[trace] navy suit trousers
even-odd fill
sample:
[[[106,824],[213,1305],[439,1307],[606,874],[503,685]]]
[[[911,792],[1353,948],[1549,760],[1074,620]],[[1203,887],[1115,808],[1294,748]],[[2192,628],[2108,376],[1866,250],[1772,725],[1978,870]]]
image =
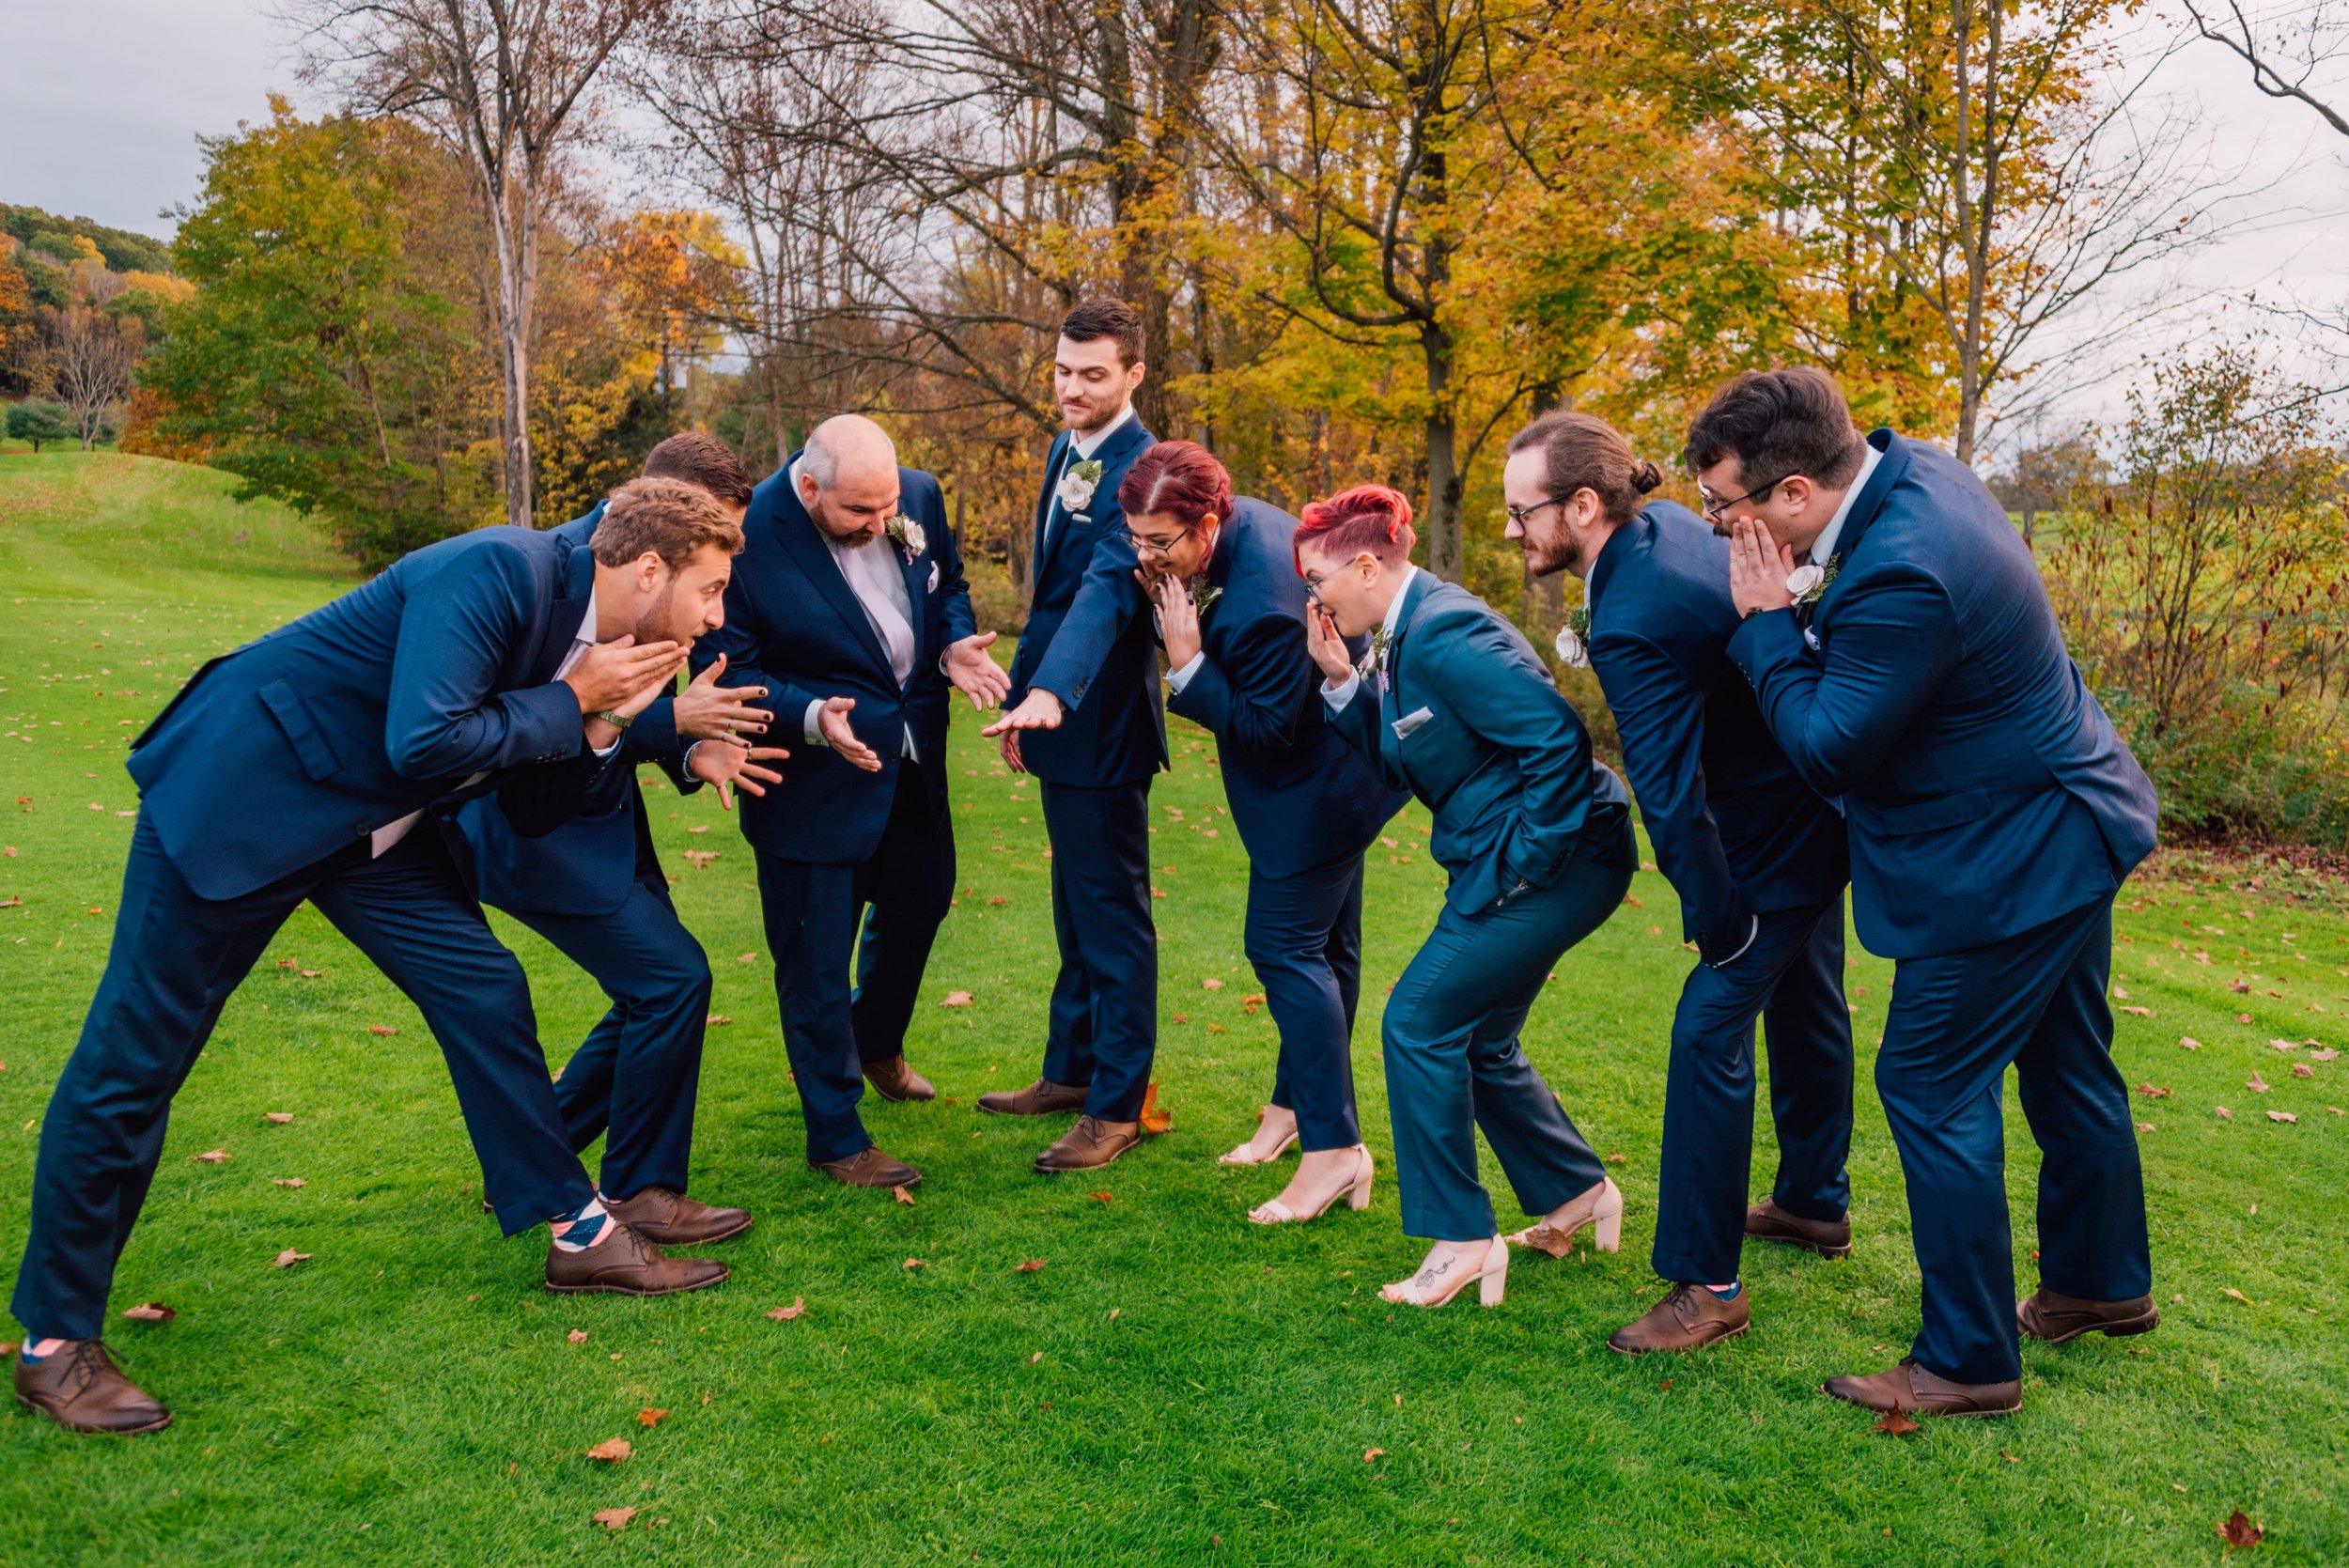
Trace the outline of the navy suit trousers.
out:
[[[224,1005],[284,923],[306,898],[418,1006],[443,1050],[502,1225],[510,1235],[585,1204],[595,1190],[563,1134],[521,963],[495,939],[430,823],[422,823],[381,858],[369,860],[365,840],[238,898],[208,901],[186,885],[144,813],[134,828],[107,969],[46,1112],[34,1179],[30,1234],[11,1311],[34,1336],[101,1338],[112,1277],[158,1165],[171,1102],[213,1030]]]
[[[1283,877],[1268,877],[1252,869],[1244,933],[1245,953],[1265,990],[1266,1005],[1279,1030],[1281,1045],[1271,1104],[1296,1112],[1300,1148],[1307,1153],[1352,1147],[1361,1141],[1354,1095],[1350,1044],[1360,988],[1363,861],[1360,854]]]
[[[2152,1288],[2140,1159],[2124,1079],[2111,1060],[2112,1017],[2106,998],[2112,950],[2109,897],[2011,938],[1966,952],[1901,961],[1875,1078],[1905,1172],[1922,1290],[1921,1327],[1911,1355],[1937,1376],[1977,1385],[2020,1377],[2013,1246],[2005,1180],[2003,1077],[2014,1066],[2021,1107],[2041,1151],[2037,1215],[2041,1281],[2052,1292],[2106,1302],[2135,1298]]]
[[[514,915],[594,977],[613,1005],[564,1066],[553,1087],[572,1149],[582,1152],[608,1131],[599,1185],[607,1200],[625,1201],[656,1185],[682,1192],[687,1187],[701,1057],[713,981],[702,945],[680,923],[658,870],[640,876],[618,910],[599,916],[519,912]]]
[[[1085,1111],[1114,1123],[1137,1120],[1147,1088],[1156,1049],[1158,957],[1148,877],[1148,782],[1093,788],[1046,781],[1041,784],[1042,805],[1053,855],[1050,877],[1054,923],[1061,962],[1050,1001],[1042,1077],[1055,1083],[1089,1087]]]
[[[1699,965],[1684,984],[1673,1024],[1668,1072],[1654,1266],[1658,1276],[1674,1281],[1725,1284],[1737,1279],[1750,1175],[1755,1090],[1754,1021],[1758,1013],[1764,1023],[1780,1160],[1772,1196],[1778,1206],[1805,1219],[1843,1219],[1848,1208],[1847,1159],[1853,1119],[1853,1046],[1843,986],[1844,930],[1842,896],[1825,904],[1765,914],[1748,950],[1720,970]]]
[[[1478,1177],[1475,1135],[1481,1127],[1526,1215],[1543,1215],[1603,1180],[1604,1168],[1521,1048],[1519,1031],[1561,955],[1604,924],[1621,903],[1636,863],[1626,822],[1620,851],[1602,860],[1581,849],[1554,886],[1523,892],[1469,916],[1445,904],[1435,928],[1388,998],[1382,1030],[1400,1204],[1407,1234],[1463,1242],[1495,1234],[1494,1209]]]
[[[852,1157],[874,1142],[857,1112],[864,1089],[861,1063],[899,1056],[934,934],[951,900],[954,865],[951,831],[918,768],[900,767],[887,824],[873,858],[861,864],[815,864],[758,852],[756,858],[764,926],[773,959],[786,1051],[802,1107],[809,1161],[815,1165]],[[863,953],[857,954],[859,922],[867,902],[873,907]],[[859,986],[852,997],[849,983],[852,954],[860,960]]]

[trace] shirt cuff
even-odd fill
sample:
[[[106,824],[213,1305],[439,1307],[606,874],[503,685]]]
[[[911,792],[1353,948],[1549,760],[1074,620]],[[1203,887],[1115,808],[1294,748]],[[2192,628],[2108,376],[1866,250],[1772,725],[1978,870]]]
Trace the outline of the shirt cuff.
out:
[[[823,699],[812,699],[803,715],[803,736],[807,744],[817,746],[827,746],[828,742],[821,732],[819,720],[823,706]]]
[[[610,746],[601,748],[590,748],[593,753],[599,760],[607,760],[613,756],[620,750],[625,738],[624,734],[620,738],[616,738]]]
[[[1169,687],[1175,695],[1180,695],[1190,681],[1195,676],[1205,661],[1204,650],[1196,654],[1179,669],[1170,672],[1167,677]]]
[[[1325,680],[1321,691],[1323,701],[1332,713],[1343,711],[1354,697],[1361,685],[1361,678],[1358,673],[1349,672],[1343,684]]]
[[[1758,937],[1759,927],[1758,913],[1751,916],[1749,935],[1744,943],[1736,951],[1721,960],[1716,968],[1725,967],[1743,955],[1751,947]]]

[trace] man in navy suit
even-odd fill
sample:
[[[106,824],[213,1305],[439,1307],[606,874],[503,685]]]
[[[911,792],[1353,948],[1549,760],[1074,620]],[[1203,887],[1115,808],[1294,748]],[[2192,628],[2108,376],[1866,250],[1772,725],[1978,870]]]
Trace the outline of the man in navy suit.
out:
[[[1745,1331],[1750,1305],[1737,1272],[1742,1235],[1754,1234],[1837,1257],[1850,1249],[1846,1160],[1851,1135],[1853,1048],[1842,978],[1844,950],[1842,896],[1848,866],[1842,818],[1801,780],[1763,723],[1750,689],[1727,650],[1740,621],[1728,591],[1728,545],[1683,506],[1643,498],[1663,476],[1602,419],[1563,410],[1540,416],[1512,438],[1502,481],[1513,536],[1536,575],[1566,570],[1585,581],[1584,613],[1559,637],[1563,655],[1594,667],[1615,720],[1627,772],[1659,865],[1681,897],[1684,936],[1701,955],[1682,989],[1671,1041],[1654,1266],[1674,1288],[1608,1343],[1622,1354],[1693,1349]],[[1771,1197],[1748,1207],[1754,1094],[1753,1033],[1757,1014],[1766,1029],[1780,1164]]]
[[[1007,765],[1038,777],[1052,857],[1053,914],[1060,955],[1040,1078],[1025,1089],[982,1095],[982,1110],[1033,1116],[1081,1110],[1078,1124],[1034,1161],[1040,1172],[1104,1166],[1136,1143],[1155,1051],[1157,954],[1148,882],[1148,788],[1153,774],[1167,764],[1155,643],[1138,595],[1101,599],[1109,613],[1077,622],[1070,614],[1089,574],[1125,582],[1137,566],[1116,497],[1128,465],[1154,442],[1130,401],[1146,372],[1141,315],[1121,301],[1083,303],[1065,319],[1055,352],[1054,389],[1066,427],[1052,444],[1037,510],[1034,595],[1012,670],[1014,707],[983,734],[1000,737]]]
[[[781,722],[809,745],[778,790],[744,804],[742,831],[754,852],[789,1060],[802,1106],[809,1165],[846,1185],[883,1188],[916,1185],[922,1173],[876,1145],[857,1112],[865,1079],[887,1099],[931,1098],[935,1091],[905,1063],[904,1043],[935,934],[953,898],[955,858],[945,762],[950,683],[981,706],[999,700],[1009,683],[988,651],[995,634],[979,634],[937,480],[899,465],[887,434],[863,415],[841,415],[818,425],[803,448],[754,490],[745,525],[746,548],[727,595],[726,626],[695,648],[695,664],[723,656],[738,676],[767,688]],[[858,986],[847,983],[854,948]]]
[[[491,936],[437,831],[415,831],[436,800],[497,787],[519,824],[544,831],[608,783],[624,729],[676,672],[692,638],[717,623],[739,529],[706,492],[668,480],[639,480],[616,493],[592,548],[512,527],[478,530],[413,552],[357,590],[203,667],[136,741],[128,766],[142,793],[107,970],[44,1119],[27,1241],[11,1307],[29,1335],[14,1376],[19,1401],[78,1431],[138,1432],[168,1425],[169,1413],[116,1369],[100,1340],[110,1284],[159,1159],[170,1104],[230,995],[293,909],[307,899],[415,1001],[441,1046],[507,1234],[552,1222],[548,1287],[656,1295],[717,1283],[728,1270],[708,1260],[671,1259],[607,1214],[563,1132],[520,964]]]
[[[1841,799],[1848,825],[1856,926],[1864,944],[1899,966],[1875,1079],[1906,1177],[1923,1296],[1921,1330],[1906,1358],[1886,1373],[1829,1379],[1825,1391],[1872,1408],[1993,1415],[2020,1407],[2018,1330],[2055,1343],[2091,1331],[2135,1334],[2155,1327],[2141,1174],[2124,1081],[2112,1063],[2108,985],[2113,894],[2155,843],[2155,793],[2069,659],[2032,555],[1973,472],[1937,450],[1882,430],[1861,439],[1831,378],[1812,369],[1745,375],[1719,393],[1691,427],[1685,454],[1718,523],[1732,528],[1731,593],[1744,620],[1730,645],[1781,748],[1816,791]],[[2041,1289],[2016,1304],[2004,1174],[2002,1078],[2010,1064],[2042,1159],[2037,1207]]]
[[[732,736],[764,734],[771,714],[754,706],[763,689],[718,686],[722,659],[707,665],[680,696],[661,695],[638,714],[621,744],[617,799],[608,810],[577,815],[543,837],[525,837],[491,796],[475,799],[453,813],[479,897],[531,927],[594,977],[613,1004],[555,1079],[556,1100],[575,1152],[607,1133],[599,1187],[610,1212],[657,1244],[692,1246],[726,1239],[748,1230],[753,1218],[741,1209],[714,1207],[686,1195],[692,1129],[711,976],[702,946],[677,918],[653,843],[636,764],[660,766],[683,794],[700,788],[705,773],[734,767]],[[687,430],[662,440],[646,458],[643,476],[677,479],[702,488],[739,521],[753,487],[731,450],[708,434]],[[552,533],[583,547],[590,541],[605,511],[603,503]],[[753,762],[735,780],[753,796],[777,775]]]

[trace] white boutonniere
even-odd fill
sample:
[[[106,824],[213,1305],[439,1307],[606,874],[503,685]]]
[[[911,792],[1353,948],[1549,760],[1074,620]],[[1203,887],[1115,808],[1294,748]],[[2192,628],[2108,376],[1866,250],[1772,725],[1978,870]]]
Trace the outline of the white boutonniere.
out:
[[[923,553],[926,548],[926,535],[921,525],[906,514],[898,513],[888,520],[884,526],[887,536],[903,552],[909,563]]]
[[[1831,557],[1824,564],[1809,563],[1797,567],[1787,577],[1785,585],[1793,599],[1794,607],[1808,608],[1815,604],[1837,575],[1841,554]]]
[[[1567,621],[1555,637],[1554,647],[1560,660],[1570,667],[1582,668],[1589,665],[1590,613],[1587,606],[1577,606],[1568,613]]]
[[[1055,494],[1062,505],[1073,515],[1082,515],[1083,509],[1088,506],[1106,470],[1102,460],[1089,458],[1072,464],[1066,471],[1056,489]]]

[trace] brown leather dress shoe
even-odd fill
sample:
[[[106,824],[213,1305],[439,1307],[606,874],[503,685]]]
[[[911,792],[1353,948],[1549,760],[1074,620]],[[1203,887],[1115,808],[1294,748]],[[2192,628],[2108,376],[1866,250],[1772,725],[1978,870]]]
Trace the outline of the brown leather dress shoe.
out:
[[[1749,1292],[1741,1290],[1735,1297],[1725,1300],[1702,1284],[1678,1283],[1652,1310],[1609,1337],[1608,1348],[1626,1355],[1692,1350],[1746,1332],[1750,1322]]]
[[[646,1239],[662,1246],[698,1246],[729,1239],[752,1228],[753,1217],[746,1211],[706,1204],[672,1188],[654,1185],[621,1202],[606,1202],[607,1212]]]
[[[932,1084],[910,1067],[904,1056],[900,1054],[884,1060],[862,1063],[863,1076],[880,1097],[891,1102],[935,1100],[936,1091]]]
[[[923,1178],[918,1170],[887,1155],[876,1145],[870,1145],[851,1157],[828,1162],[811,1162],[811,1168],[847,1186],[873,1188],[910,1188],[919,1184]]]
[[[2095,1330],[2112,1337],[2125,1337],[2149,1332],[2158,1325],[2159,1313],[2150,1295],[2123,1301],[2098,1301],[2066,1296],[2043,1288],[2016,1305],[2017,1323],[2024,1334],[2051,1344],[2061,1344]]]
[[[1852,1247],[1849,1217],[1834,1221],[1811,1220],[1785,1211],[1768,1198],[1748,1207],[1744,1234],[1764,1240],[1795,1246],[1831,1259],[1848,1255]]]
[[[1871,1375],[1832,1377],[1821,1386],[1824,1392],[1878,1412],[1900,1410],[1912,1415],[1996,1416],[2015,1413],[2021,1406],[2019,1380],[1980,1385],[1959,1384],[1937,1376],[1906,1358],[1897,1367]]]
[[[19,1358],[14,1370],[14,1393],[19,1404],[76,1433],[132,1435],[159,1431],[173,1422],[169,1411],[123,1374],[101,1340],[66,1341],[56,1351],[34,1363]]]
[[[730,1268],[715,1260],[666,1257],[658,1247],[624,1223],[616,1222],[602,1243],[574,1252],[550,1246],[544,1283],[549,1291],[567,1294],[606,1292],[641,1296],[658,1296],[707,1288],[729,1278]]]
[[[1081,1115],[1069,1131],[1034,1159],[1034,1169],[1045,1173],[1097,1169],[1109,1165],[1143,1139],[1140,1122],[1111,1122],[1088,1114]]]
[[[1016,1116],[1038,1116],[1082,1110],[1087,1094],[1086,1087],[1061,1084],[1041,1078],[1019,1091],[984,1093],[977,1100],[978,1110],[988,1113]]]

